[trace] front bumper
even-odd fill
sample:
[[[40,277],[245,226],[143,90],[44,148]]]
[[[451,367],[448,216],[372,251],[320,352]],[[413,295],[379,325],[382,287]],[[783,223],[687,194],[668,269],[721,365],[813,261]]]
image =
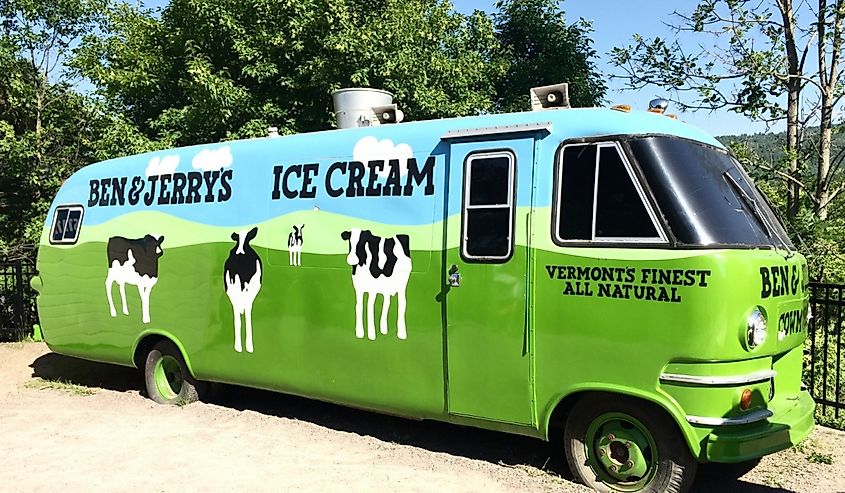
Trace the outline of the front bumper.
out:
[[[770,403],[769,409],[773,412],[773,416],[761,421],[744,425],[716,427],[702,442],[702,454],[705,460],[713,462],[736,463],[750,460],[794,446],[810,434],[814,426],[814,414],[815,404],[807,391],[801,391],[788,398],[778,399]]]

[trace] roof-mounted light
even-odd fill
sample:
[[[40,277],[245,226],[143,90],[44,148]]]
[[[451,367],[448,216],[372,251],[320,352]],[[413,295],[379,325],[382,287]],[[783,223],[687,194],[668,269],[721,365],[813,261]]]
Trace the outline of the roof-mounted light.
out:
[[[665,99],[661,98],[657,98],[650,101],[649,103],[649,107],[648,111],[654,113],[663,114],[667,110],[669,105],[669,101]]]

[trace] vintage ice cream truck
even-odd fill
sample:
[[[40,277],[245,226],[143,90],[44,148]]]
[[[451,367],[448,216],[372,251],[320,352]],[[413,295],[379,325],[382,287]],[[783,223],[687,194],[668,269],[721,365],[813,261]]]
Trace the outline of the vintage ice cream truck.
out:
[[[560,441],[576,478],[600,491],[687,491],[700,462],[746,462],[794,445],[812,431],[814,403],[801,383],[802,346],[808,313],[807,268],[766,200],[737,161],[712,136],[661,113],[623,108],[567,109],[565,85],[532,89],[534,111],[403,123],[389,93],[363,88],[335,92],[339,129],[180,148],[111,160],[83,168],[65,182],[49,210],[39,249],[38,276],[33,279],[44,337],[53,352],[142,369],[149,397],[164,404],[194,401],[203,382],[224,382],[294,394],[417,419],[432,419]]]

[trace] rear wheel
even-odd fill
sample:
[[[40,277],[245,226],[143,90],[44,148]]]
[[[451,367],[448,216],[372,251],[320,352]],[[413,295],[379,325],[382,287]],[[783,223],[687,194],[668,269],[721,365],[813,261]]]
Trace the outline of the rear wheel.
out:
[[[160,404],[177,405],[184,405],[198,400],[197,382],[190,373],[179,350],[172,342],[165,340],[157,343],[150,351],[147,356],[145,366],[145,380],[148,397]]]
[[[660,410],[645,402],[625,396],[596,394],[583,397],[573,408],[565,425],[564,444],[569,465],[576,478],[586,485],[602,492],[666,492],[679,493],[687,491],[692,485],[697,465],[675,423]]]

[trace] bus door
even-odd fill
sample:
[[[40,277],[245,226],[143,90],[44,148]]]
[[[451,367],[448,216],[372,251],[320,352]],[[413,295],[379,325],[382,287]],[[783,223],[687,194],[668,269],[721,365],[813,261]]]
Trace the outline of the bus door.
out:
[[[527,237],[535,138],[531,137],[491,139],[483,142],[452,142],[449,149],[449,184],[444,231],[444,320],[446,336],[448,410],[451,414],[519,424],[533,424],[532,388],[530,375],[529,328],[527,321]]]

